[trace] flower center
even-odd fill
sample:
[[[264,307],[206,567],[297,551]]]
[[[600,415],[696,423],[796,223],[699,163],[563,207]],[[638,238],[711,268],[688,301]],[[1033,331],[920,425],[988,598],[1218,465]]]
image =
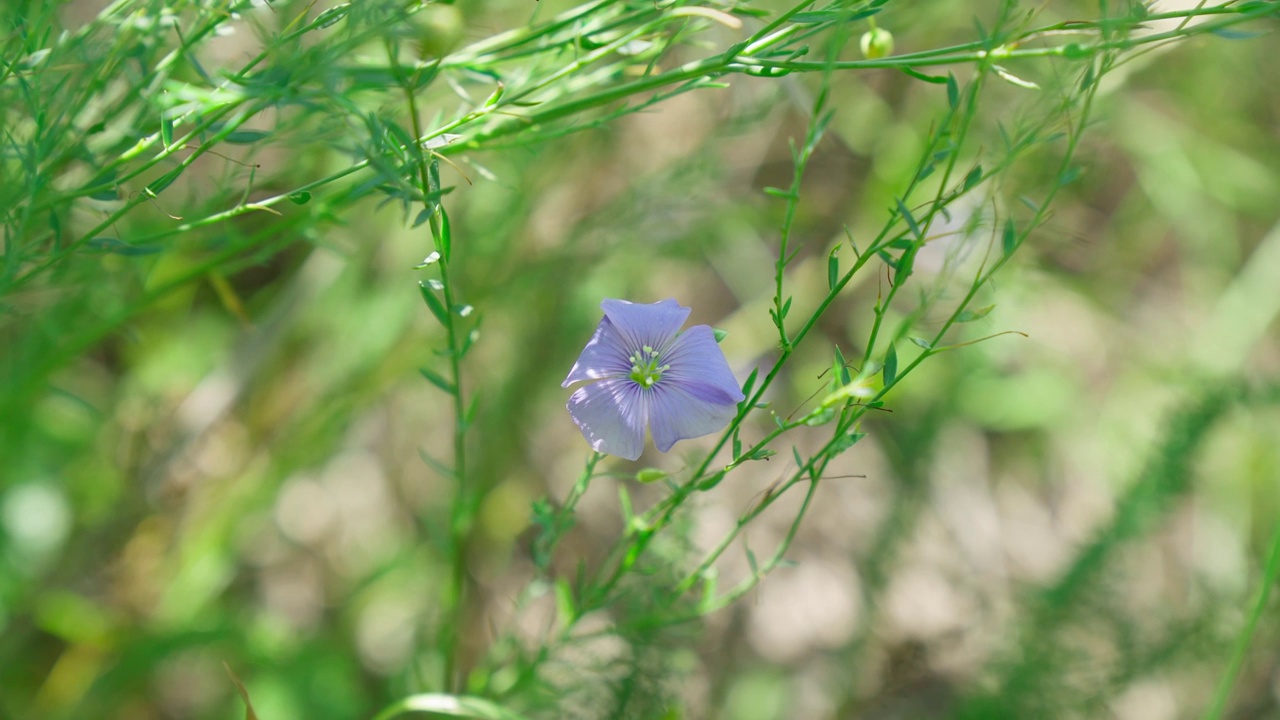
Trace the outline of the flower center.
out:
[[[629,377],[643,388],[650,388],[661,379],[662,373],[669,369],[671,365],[660,365],[659,352],[646,344],[641,350],[630,355],[629,360],[632,364]]]

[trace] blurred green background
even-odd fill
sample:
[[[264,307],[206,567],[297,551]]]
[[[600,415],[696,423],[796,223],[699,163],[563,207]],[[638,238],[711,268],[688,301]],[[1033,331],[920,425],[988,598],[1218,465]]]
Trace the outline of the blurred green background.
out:
[[[1280,63],[1280,39],[1271,31],[1254,38],[1203,37],[1140,56],[1107,78],[1079,159],[1083,172],[980,304],[997,306],[969,335],[1022,331],[931,359],[866,427],[869,436],[836,464],[784,567],[739,605],[711,617],[668,657],[688,718],[1070,717],[1164,720],[1201,716],[1248,609],[1280,510],[1280,335]],[[439,671],[431,646],[445,567],[435,548],[447,523],[450,487],[419,455],[449,457],[453,419],[446,399],[417,373],[442,341],[415,288],[431,238],[396,206],[328,197],[187,232],[158,254],[77,256],[47,285],[11,292],[0,311],[5,398],[0,424],[0,716],[16,718],[227,718],[243,713],[224,662],[244,681],[262,720],[368,717]],[[457,168],[443,167],[456,248],[455,282],[483,320],[464,382],[480,395],[470,479],[485,492],[468,569],[478,591],[467,642],[476,654],[510,629],[535,625],[512,602],[529,579],[530,503],[566,494],[589,451],[564,409],[563,379],[610,296],[648,302],[672,296],[693,309],[692,321],[730,330],[723,346],[740,379],[777,349],[767,313],[781,204],[761,191],[790,181],[789,139],[803,136],[817,78],[730,78],[730,88],[688,93],[598,129],[535,145],[455,157]],[[801,307],[825,292],[825,255],[845,234],[863,238],[881,225],[946,97],[938,87],[886,70],[837,74],[832,88],[836,117],[807,174],[794,238],[804,249],[789,278]],[[208,157],[149,210],[132,213],[120,233],[146,236],[192,207],[244,192],[247,162],[256,163],[254,193],[282,192],[350,163],[330,142],[348,130],[284,116],[276,139],[231,158]],[[882,279],[868,272],[825,318],[772,399],[789,410],[823,386],[832,343],[859,356]],[[968,41],[986,3],[891,4],[879,17],[902,53]],[[1280,630],[1271,604],[1247,657],[1229,717],[1280,718]],[[760,462],[697,503],[690,540],[710,546],[783,470]],[[587,495],[568,551],[590,559],[619,532],[616,479],[604,478]],[[457,5],[463,43],[527,22],[530,2]],[[1031,90],[994,86],[979,119],[990,138],[1015,107],[1037,108]],[[753,549],[776,545],[796,507],[782,501],[748,533]],[[209,66],[241,61],[257,40],[246,31],[205,47]],[[648,464],[676,470],[702,440],[640,462],[605,461],[622,474]],[[1011,198],[1052,178],[1023,168],[1001,191]],[[61,5],[61,21],[76,28],[99,9],[90,2]],[[1016,70],[1048,87],[1058,68],[1030,63]],[[223,247],[255,248],[211,269],[203,264]],[[1082,1],[1042,10],[1066,18],[1097,11]],[[1037,608],[1054,591],[1067,594],[1051,622]],[[90,225],[92,207],[65,222]],[[392,94],[358,102],[395,106]]]

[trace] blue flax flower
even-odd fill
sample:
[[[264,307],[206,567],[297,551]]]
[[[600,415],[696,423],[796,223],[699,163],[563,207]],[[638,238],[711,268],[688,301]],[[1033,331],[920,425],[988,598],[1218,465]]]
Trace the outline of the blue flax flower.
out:
[[[709,326],[701,325],[679,332],[691,310],[670,299],[651,304],[639,304],[608,298],[601,303],[604,317],[563,383],[566,388],[575,383],[588,382],[573,393],[566,406],[592,449],[635,461],[643,450],[646,427],[651,431],[656,447],[665,453],[679,440],[697,437],[722,429],[737,413],[736,405],[745,398]]]

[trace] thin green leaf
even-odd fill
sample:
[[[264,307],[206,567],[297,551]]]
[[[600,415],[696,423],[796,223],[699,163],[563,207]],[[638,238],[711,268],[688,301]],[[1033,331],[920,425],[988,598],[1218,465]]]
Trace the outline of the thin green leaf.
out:
[[[420,282],[420,291],[425,302],[432,313],[442,325],[448,325],[450,321],[448,313],[442,302],[436,296],[429,284],[425,282]]]
[[[947,83],[947,77],[932,76],[915,70],[906,66],[899,66],[898,69],[910,76],[916,79],[933,84],[943,84]]]
[[[835,378],[838,378],[838,387],[850,384],[852,379],[847,360],[843,355],[839,347],[835,345],[834,352],[835,359],[834,366]]]
[[[230,144],[251,144],[262,140],[270,136],[270,132],[255,130],[235,130],[224,137],[224,141]]]
[[[146,191],[153,196],[159,195],[164,190],[172,184],[182,173],[187,168],[180,166],[171,170],[147,185]]]
[[[891,343],[886,353],[883,370],[883,380],[885,388],[893,385],[897,377],[898,361],[895,344]]]
[[[451,395],[455,393],[455,388],[453,384],[442,376],[429,369],[424,367],[419,369],[420,374],[434,385],[443,391]]]
[[[444,209],[443,205],[439,205],[440,221],[440,228],[435,238],[439,250],[444,261],[448,263],[451,256],[452,239],[450,222],[447,214]]]
[[[1017,249],[1017,233],[1016,226],[1011,218],[1007,218],[1004,227],[1002,235],[1002,251],[1006,257],[1011,255]]]
[[[455,471],[442,462],[432,457],[423,450],[419,450],[419,455],[422,460],[436,471],[442,476],[448,479],[456,479]]]
[[[983,171],[981,165],[976,165],[966,176],[963,183],[963,191],[968,191],[977,184],[982,179]]]
[[[922,233],[914,217],[901,199],[895,198],[899,212],[909,227],[912,233],[917,240],[923,240]]]
[[[346,3],[329,8],[316,17],[312,24],[313,29],[325,29],[335,24],[345,18],[351,8],[351,3]]]

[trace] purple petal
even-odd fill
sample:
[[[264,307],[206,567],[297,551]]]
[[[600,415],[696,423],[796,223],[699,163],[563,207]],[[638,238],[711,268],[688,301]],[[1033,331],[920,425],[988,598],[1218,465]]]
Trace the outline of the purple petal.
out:
[[[655,444],[659,451],[666,452],[679,440],[698,437],[721,430],[737,413],[736,403],[725,403],[709,400],[708,395],[701,392],[701,387],[666,383],[665,380],[651,390],[650,407],[650,428]],[[719,397],[717,390],[713,395]]]
[[[656,349],[664,348],[677,334],[690,313],[690,309],[682,306],[673,298],[650,304],[638,304],[616,299],[607,299],[600,303],[606,317],[612,322],[628,347],[634,352],[646,345]]]
[[[745,398],[721,350],[715,342],[713,331],[707,326],[695,326],[678,337],[662,360],[670,366],[653,390],[650,411],[650,429],[659,451],[666,452],[679,440],[697,437],[721,430],[737,414],[737,404]]]
[[[615,377],[625,377],[629,375],[632,364],[628,358],[630,352],[621,336],[609,318],[605,317],[601,321],[591,339],[587,344],[561,386],[568,387],[575,382]]]
[[[744,397],[739,384],[732,372],[722,351],[715,341],[712,329],[704,324],[690,328],[678,337],[673,345],[663,356],[663,362],[671,367],[663,373],[661,384],[679,385],[712,403],[732,405],[742,401]]]
[[[649,403],[645,395],[636,384],[628,379],[607,379],[578,388],[570,397],[567,408],[584,437],[595,451],[634,460],[638,458],[643,450]]]

